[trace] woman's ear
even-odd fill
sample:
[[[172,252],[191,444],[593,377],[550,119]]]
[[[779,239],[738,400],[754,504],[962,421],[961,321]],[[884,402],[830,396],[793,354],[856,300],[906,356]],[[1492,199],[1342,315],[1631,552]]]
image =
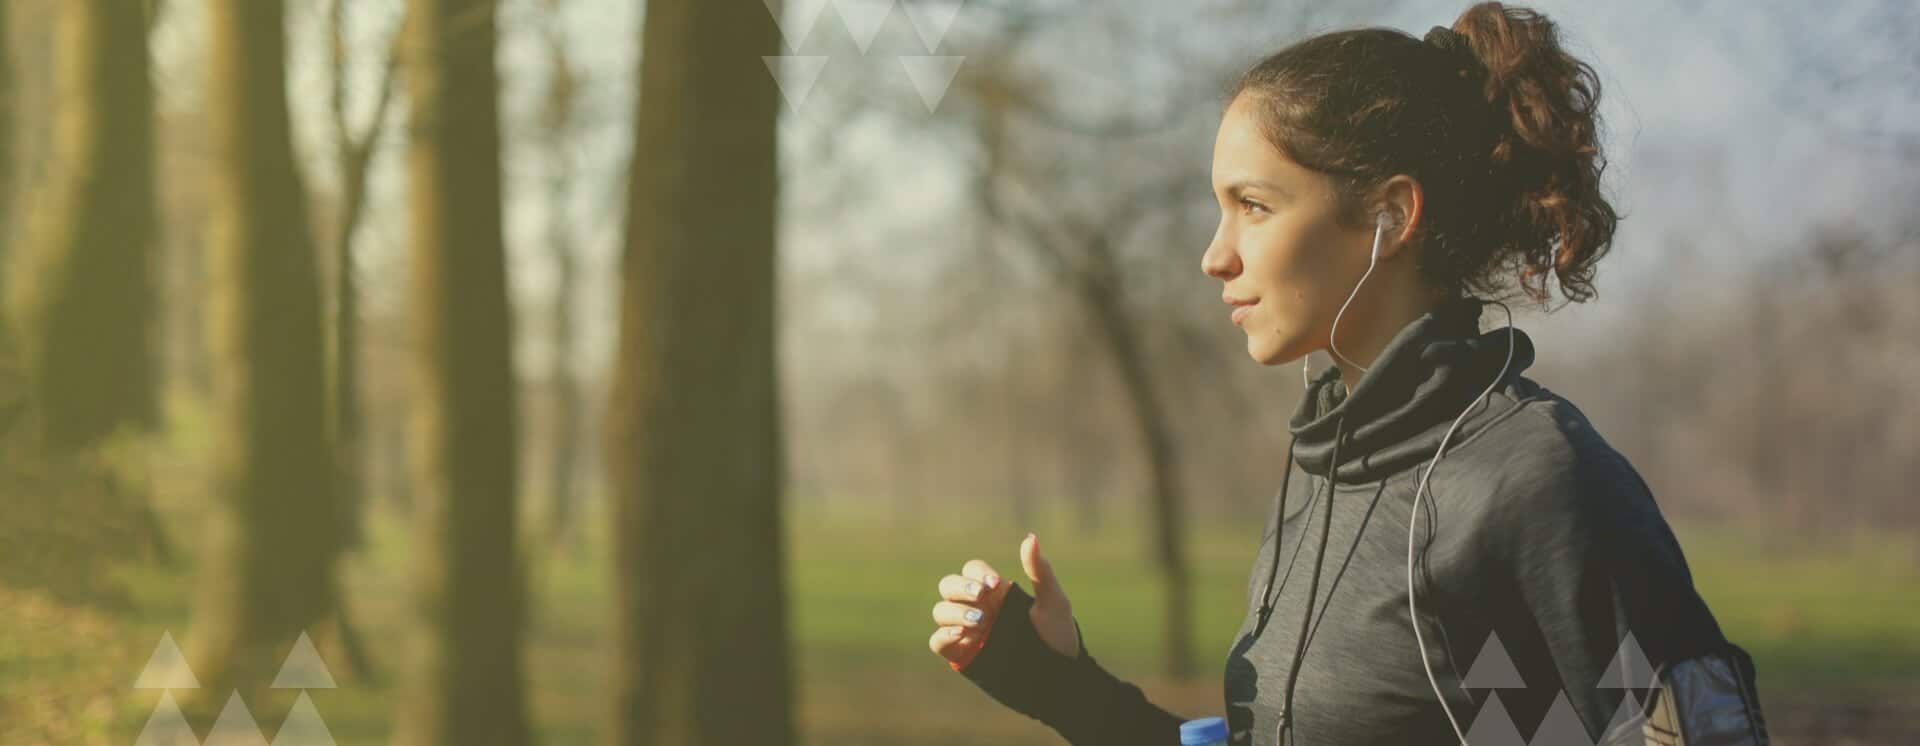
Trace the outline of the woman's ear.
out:
[[[1384,218],[1384,233],[1380,252],[1383,259],[1393,257],[1412,238],[1422,218],[1423,194],[1420,184],[1410,176],[1397,175],[1392,177],[1383,185],[1378,215]]]

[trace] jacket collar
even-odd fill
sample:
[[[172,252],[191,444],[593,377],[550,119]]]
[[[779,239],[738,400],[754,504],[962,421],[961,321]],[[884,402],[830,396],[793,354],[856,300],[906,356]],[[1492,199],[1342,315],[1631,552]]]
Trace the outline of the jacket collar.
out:
[[[1504,326],[1482,334],[1478,323],[1485,301],[1472,297],[1447,300],[1398,331],[1350,393],[1341,385],[1339,368],[1331,365],[1314,378],[1289,421],[1295,458],[1306,472],[1323,477],[1335,470],[1338,482],[1367,482],[1386,477],[1432,457],[1447,426],[1491,384],[1507,359],[1509,333]],[[1534,361],[1534,347],[1529,337],[1517,328],[1513,329],[1513,355],[1503,380],[1514,378]],[[1341,433],[1340,464],[1330,464],[1336,433]]]

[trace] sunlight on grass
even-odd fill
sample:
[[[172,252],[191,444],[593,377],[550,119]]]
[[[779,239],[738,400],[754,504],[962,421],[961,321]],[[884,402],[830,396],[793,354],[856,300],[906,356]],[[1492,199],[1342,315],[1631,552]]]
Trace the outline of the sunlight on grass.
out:
[[[999,707],[926,649],[937,580],[977,556],[1027,586],[1016,552],[1025,530],[1035,529],[1074,602],[1091,651],[1116,673],[1143,686],[1155,701],[1191,717],[1220,714],[1220,678],[1228,643],[1239,622],[1260,526],[1249,524],[1195,526],[1191,535],[1196,599],[1194,655],[1202,669],[1188,682],[1159,679],[1159,582],[1147,558],[1147,533],[1136,521],[1109,521],[1097,535],[1076,531],[1068,521],[1042,518],[1033,526],[1011,526],[990,516],[901,526],[885,518],[794,509],[787,535],[796,696],[805,743],[1058,743],[1049,729]],[[1796,698],[1866,686],[1920,687],[1920,630],[1910,622],[1920,607],[1920,586],[1903,538],[1874,537],[1813,553],[1766,553],[1748,532],[1691,526],[1680,533],[1698,584],[1730,636],[1755,654],[1764,696]],[[0,618],[1,718],[24,733],[55,743],[128,744],[159,696],[130,687],[163,630],[185,641],[192,599],[190,542],[182,542],[187,555],[178,569],[130,568],[122,576],[130,599],[122,610],[65,605],[32,592],[0,590],[9,613]],[[542,744],[592,744],[604,716],[612,668],[608,546],[601,521],[593,515],[585,545],[568,551],[533,551],[526,688]],[[312,694],[339,744],[385,743],[412,635],[408,532],[397,516],[376,511],[368,547],[344,563],[347,598],[382,671],[374,680],[341,679],[341,688]],[[167,520],[178,536],[192,536],[191,524],[205,515],[168,504]],[[270,737],[287,705],[279,699],[260,708],[262,726]]]

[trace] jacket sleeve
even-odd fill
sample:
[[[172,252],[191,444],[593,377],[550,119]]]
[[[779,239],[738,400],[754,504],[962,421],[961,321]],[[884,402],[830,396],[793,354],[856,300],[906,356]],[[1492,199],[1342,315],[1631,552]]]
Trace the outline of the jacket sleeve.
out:
[[[1032,597],[1015,582],[988,632],[987,642],[968,664],[952,666],[995,700],[1056,730],[1072,745],[1099,744],[1117,746],[1162,746],[1179,743],[1179,726],[1185,719],[1150,703],[1138,687],[1121,680],[1104,670],[1089,653],[1082,634],[1080,656],[1070,659],[1045,646],[1030,621]]]
[[[1499,523],[1498,558],[1511,591],[1504,639],[1518,667],[1538,673],[1527,677],[1528,689],[1545,690],[1539,680],[1552,681],[1559,691],[1540,692],[1535,703],[1546,708],[1543,720],[1553,719],[1554,698],[1565,696],[1590,742],[1729,746],[1768,743],[1759,707],[1753,665],[1746,652],[1727,640],[1695,588],[1680,548],[1644,481],[1618,453],[1602,442],[1577,440],[1551,464],[1515,484]]]

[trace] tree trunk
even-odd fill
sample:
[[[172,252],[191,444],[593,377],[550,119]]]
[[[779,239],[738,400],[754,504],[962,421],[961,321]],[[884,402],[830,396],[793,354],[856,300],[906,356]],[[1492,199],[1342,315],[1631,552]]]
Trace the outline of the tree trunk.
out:
[[[340,205],[332,235],[333,303],[331,326],[331,422],[338,464],[336,485],[342,517],[344,547],[356,548],[364,544],[364,516],[367,487],[368,459],[365,448],[366,429],[361,410],[359,327],[359,292],[355,272],[355,235],[364,218],[373,155],[384,131],[395,82],[396,50],[387,49],[386,66],[376,88],[374,109],[364,131],[357,131],[349,123],[347,99],[349,66],[347,16],[348,0],[331,0],[327,8],[332,71],[330,105],[334,128],[335,157],[341,182]]]
[[[150,266],[156,229],[151,86],[145,20],[140,13],[126,13],[120,0],[76,0],[60,3],[54,11],[56,87],[51,98],[53,151],[51,176],[34,208],[29,253],[16,263],[10,294],[30,383],[47,447],[72,450],[98,443],[123,425],[148,426],[155,420],[150,319],[155,306]]]
[[[1089,268],[1084,268],[1077,285],[1078,293],[1113,359],[1141,436],[1148,463],[1154,523],[1153,554],[1163,581],[1164,671],[1170,677],[1187,678],[1196,670],[1192,654],[1192,582],[1184,543],[1186,514],[1173,438],[1173,424],[1159,402],[1151,366],[1111,280],[1103,274],[1115,261],[1106,251],[1095,251]]]
[[[409,161],[412,250],[411,289],[415,347],[413,398],[414,495],[420,509],[420,607],[425,627],[414,706],[401,726],[405,742],[420,744],[520,744],[530,739],[522,685],[523,575],[516,548],[517,422],[510,339],[511,321],[505,263],[497,92],[495,3],[490,0],[412,0],[405,25],[406,79],[411,96]]]
[[[618,667],[610,741],[617,744],[747,744],[779,746],[793,742],[781,506],[784,475],[776,381],[775,312],[776,123],[780,98],[761,56],[779,54],[779,38],[767,6],[753,0],[654,0],[647,5],[624,264],[620,339],[608,429],[609,465],[615,500]]]
[[[550,375],[553,433],[548,485],[550,512],[547,526],[549,547],[576,546],[575,523],[579,497],[574,480],[580,445],[581,394],[574,368],[575,346],[575,322],[572,305],[577,292],[577,262],[569,209],[575,181],[572,156],[577,80],[559,18],[563,0],[548,0],[545,10],[548,17],[545,31],[550,66],[542,146],[549,171],[547,247],[554,261],[555,289],[549,329],[553,343]]]
[[[309,232],[305,197],[293,154],[285,85],[284,11],[280,0],[213,0],[208,9],[210,128],[215,149],[210,195],[211,344],[215,362],[214,487],[230,521],[210,544],[204,563],[191,652],[201,658],[193,667],[203,685],[200,712],[220,707],[228,690],[256,696],[274,677],[284,655],[301,633],[332,616],[339,535],[332,489],[332,454],[326,430],[323,338],[316,251]],[[98,0],[98,5],[119,6],[118,0]]]
[[[17,90],[13,60],[12,28],[13,2],[0,2],[0,298],[4,298],[6,277],[5,270],[16,233],[15,208],[14,204],[17,152],[16,132]]]
[[[358,314],[359,302],[354,266],[354,235],[363,215],[371,150],[362,153],[349,150],[339,155],[342,188],[340,212],[332,235],[333,297],[331,380],[331,423],[337,458],[336,486],[342,517],[342,540],[346,547],[359,547],[364,541],[363,511],[365,482],[364,425],[360,409]]]

